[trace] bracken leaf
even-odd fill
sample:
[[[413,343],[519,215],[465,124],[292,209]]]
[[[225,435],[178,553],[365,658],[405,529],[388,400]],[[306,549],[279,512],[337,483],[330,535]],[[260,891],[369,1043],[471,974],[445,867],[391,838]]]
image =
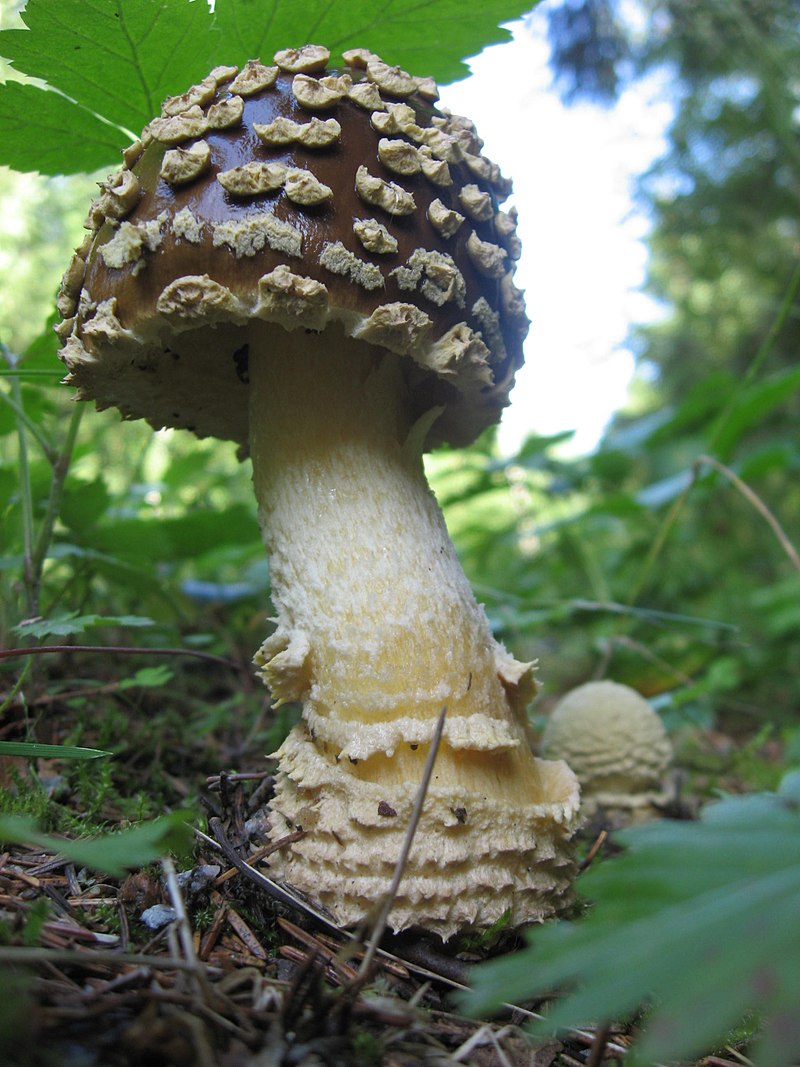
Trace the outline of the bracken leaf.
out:
[[[756,1013],[762,1020],[763,1037],[751,1054],[760,1067],[778,1067],[800,1055],[800,1026],[789,1007],[800,998],[800,929],[796,916],[800,893],[800,774],[787,775],[778,793],[728,799],[709,805],[698,823],[658,822],[619,834],[628,851],[589,870],[580,884],[591,905],[584,920],[564,922],[534,932],[528,950],[477,969],[473,988],[463,1005],[475,1013],[494,1009],[501,1003],[541,996],[563,987],[570,991],[551,1008],[547,1024],[555,1029],[621,1019],[649,1004],[647,1024],[637,1052],[642,1061],[651,1063],[700,1054],[718,1042],[747,1013]]]

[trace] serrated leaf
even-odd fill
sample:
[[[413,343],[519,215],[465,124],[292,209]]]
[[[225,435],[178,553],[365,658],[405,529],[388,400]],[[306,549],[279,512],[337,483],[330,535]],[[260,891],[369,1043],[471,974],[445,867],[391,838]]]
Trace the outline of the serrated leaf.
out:
[[[27,29],[10,29],[0,33],[0,53],[24,74],[41,79],[70,98],[113,123],[136,134],[159,111],[162,99],[173,91],[183,89],[208,72],[216,38],[210,36],[212,23],[204,0],[30,0],[21,15]]]
[[[126,136],[59,93],[46,90],[34,85],[9,82],[0,86],[0,162],[22,172],[36,171],[46,175],[95,171],[100,167],[114,164],[119,161],[119,151],[128,142]]]
[[[174,851],[182,854],[188,852],[192,839],[191,822],[192,812],[179,811],[133,828],[86,840],[67,840],[42,833],[31,819],[13,816],[0,817],[0,841],[34,845],[64,856],[76,863],[116,877],[122,876],[126,871],[157,860],[169,852]]]
[[[642,1062],[661,1062],[698,1054],[712,1047],[747,1012],[760,1013],[766,1037],[751,1055],[761,1067],[773,1067],[794,1061],[800,1050],[800,1029],[784,1011],[800,994],[800,926],[797,922],[797,902],[800,897],[800,775],[786,777],[778,793],[728,799],[708,806],[699,823],[659,822],[619,834],[628,851],[590,870],[580,883],[592,906],[583,921],[554,924],[533,934],[529,950],[479,968],[465,1006],[474,1012],[567,987],[570,992],[552,1006],[548,1024],[555,1029],[623,1018],[649,1001],[652,1005],[638,1052]]]
[[[499,25],[519,17],[533,6],[530,1],[492,0],[471,7],[466,18],[462,0],[396,0],[390,5],[368,0],[307,0],[301,5],[255,0],[217,0],[215,20],[228,55],[240,63],[254,56],[270,57],[277,48],[294,47],[311,41],[329,46],[335,63],[348,48],[362,47],[378,53],[389,63],[398,65],[417,75],[431,75],[443,84],[467,76],[469,69],[463,58],[476,54],[489,44],[510,40],[510,33]]]
[[[213,18],[204,0],[30,0],[22,15],[26,28],[0,31],[0,54],[10,60],[21,74],[42,79],[56,94],[31,85],[8,84],[0,87],[0,161],[21,170],[37,170],[48,174],[90,171],[115,162],[120,149],[156,115],[165,96],[183,92],[217,63],[241,63],[260,55],[268,61],[276,50],[313,41],[330,46],[335,61],[347,47],[366,47],[418,75],[432,75],[443,83],[469,74],[464,58],[511,36],[500,24],[518,17],[531,8],[531,0],[490,0],[472,9],[465,19],[462,0],[397,0],[387,7],[372,0],[309,0],[301,5],[272,0],[218,0]]]

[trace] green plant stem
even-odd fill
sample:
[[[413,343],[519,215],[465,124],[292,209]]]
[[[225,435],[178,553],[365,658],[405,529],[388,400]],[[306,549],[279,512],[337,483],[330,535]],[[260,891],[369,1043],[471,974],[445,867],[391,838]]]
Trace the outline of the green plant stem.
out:
[[[9,374],[11,378],[10,384],[12,392],[10,393],[4,391],[0,392],[0,399],[11,408],[15,415],[19,433],[19,427],[23,426],[36,441],[49,461],[53,463],[53,452],[49,442],[34,421],[27,415],[22,404],[18,377],[13,377]]]
[[[34,590],[36,604],[38,608],[39,591],[44,564],[51,544],[54,528],[60,509],[65,483],[84,409],[82,405],[76,404],[73,409],[64,443],[53,463],[53,472],[45,515],[33,551],[31,563],[31,577],[35,584]]]
[[[745,498],[767,523],[787,556],[795,568],[800,572],[800,556],[778,521],[769,509],[757,495],[734,471],[711,456],[703,455],[697,458],[695,466],[697,470],[703,465],[709,466],[723,475]]]
[[[23,576],[28,616],[36,616],[38,607],[38,597],[35,592],[38,584],[34,578],[33,550],[34,536],[32,489],[30,478],[30,470],[26,430],[19,380],[11,379],[12,398],[15,404],[18,444],[18,459],[20,482],[20,493],[22,517],[23,553]]]
[[[33,661],[29,659],[24,665],[22,671],[0,706],[0,717],[4,714],[8,707],[13,703],[17,696],[21,691],[28,675],[30,673]]]

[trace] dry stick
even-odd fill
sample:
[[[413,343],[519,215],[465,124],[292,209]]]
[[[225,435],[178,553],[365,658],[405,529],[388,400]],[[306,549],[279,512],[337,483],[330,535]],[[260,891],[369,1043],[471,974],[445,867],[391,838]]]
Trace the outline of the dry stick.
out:
[[[34,656],[52,653],[71,653],[75,652],[92,653],[111,653],[129,655],[182,656],[196,658],[228,667],[233,670],[250,672],[250,668],[223,657],[197,650],[181,648],[153,648],[129,646],[58,645],[47,645],[27,648],[16,648],[0,650],[0,659],[22,656]]]
[[[795,568],[800,572],[800,556],[787,536],[776,518],[760,498],[734,471],[711,456],[703,454],[698,457],[695,466],[704,465],[710,466],[725,476],[765,520],[772,530],[781,546]]]
[[[216,840],[194,827],[194,834],[208,846],[223,854],[238,871],[256,884],[275,899],[294,908],[312,919],[336,937],[355,942],[356,938],[353,933],[340,927],[327,916],[290,890],[268,878],[241,858],[227,839],[220,820],[214,816],[209,822],[209,827],[217,837]],[[458,990],[467,990],[466,985],[432,969],[402,958],[384,950],[378,950],[381,958],[406,967],[422,978],[442,983]],[[289,841],[292,835],[283,840]]]
[[[375,921],[374,927],[363,959],[360,966],[358,980],[361,985],[368,979],[379,943],[385,931],[390,912],[394,904],[405,869],[422,812],[443,732],[447,708],[444,704],[439,715],[403,842],[400,854],[396,863],[393,877]]]
[[[607,1023],[597,1028],[590,1050],[589,1058],[586,1063],[586,1067],[601,1067],[611,1030],[611,1026]]]
[[[496,1034],[490,1024],[485,1024],[477,1030],[452,1053],[451,1058],[456,1062],[460,1062],[477,1048],[490,1043],[494,1046],[501,1067],[511,1067],[509,1062],[499,1043],[499,1038],[507,1033],[511,1028],[507,1026],[502,1027]]]
[[[171,903],[176,915],[176,925],[181,946],[185,959],[193,965],[195,975],[201,987],[204,973],[202,966],[196,955],[190,925],[186,911],[182,894],[177,879],[177,875],[174,863],[170,857],[164,857],[161,862]]]
[[[132,966],[140,966],[156,970],[192,972],[196,973],[197,964],[181,958],[152,956],[148,954],[122,953],[108,950],[31,948],[15,946],[0,946],[0,963],[33,965],[42,963],[99,965],[114,968]],[[222,974],[221,968],[212,967],[208,970]]]
[[[604,828],[599,834],[584,860],[580,865],[580,869],[581,873],[587,869],[596,857],[598,852],[605,842],[608,836],[608,832]]]
[[[219,818],[215,816],[209,820],[209,826],[216,840],[195,828],[195,834],[207,844],[221,852],[237,870],[259,886],[269,895],[280,902],[305,911],[328,930],[340,935],[342,931],[332,920],[300,898],[266,876],[242,859],[228,840]]]

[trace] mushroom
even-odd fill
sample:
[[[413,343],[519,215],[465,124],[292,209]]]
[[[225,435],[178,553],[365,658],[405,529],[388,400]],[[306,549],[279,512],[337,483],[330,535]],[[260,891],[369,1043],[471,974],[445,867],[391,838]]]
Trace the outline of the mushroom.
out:
[[[548,758],[565,760],[576,774],[581,784],[583,814],[590,817],[600,811],[614,823],[641,821],[656,814],[656,805],[666,803],[665,778],[672,759],[672,747],[660,717],[645,698],[628,686],[606,680],[586,683],[570,691],[559,700],[551,712],[542,737],[542,751]]]
[[[534,691],[533,664],[517,662],[495,639],[464,575],[423,471],[422,452],[444,442],[465,445],[499,418],[520,363],[527,325],[521,293],[514,285],[515,215],[497,209],[510,186],[486,159],[472,123],[434,108],[435,88],[357,49],[347,54],[351,69],[324,74],[328,52],[312,47],[275,54],[273,67],[252,60],[242,70],[218,68],[150,124],[88,214],[91,232],[66,274],[60,296],[62,355],[78,397],[152,423],[235,441],[252,457],[255,492],[270,566],[276,626],[255,657],[274,704],[302,702],[302,721],[282,744],[269,832],[275,841],[300,828],[304,836],[270,857],[271,872],[324,906],[344,925],[361,920],[387,888],[441,709],[447,709],[443,736],[417,836],[390,922],[395,930],[417,925],[448,937],[466,925],[489,926],[507,912],[515,925],[548,917],[569,901],[578,788],[566,764],[535,759],[526,734],[526,707]]]

